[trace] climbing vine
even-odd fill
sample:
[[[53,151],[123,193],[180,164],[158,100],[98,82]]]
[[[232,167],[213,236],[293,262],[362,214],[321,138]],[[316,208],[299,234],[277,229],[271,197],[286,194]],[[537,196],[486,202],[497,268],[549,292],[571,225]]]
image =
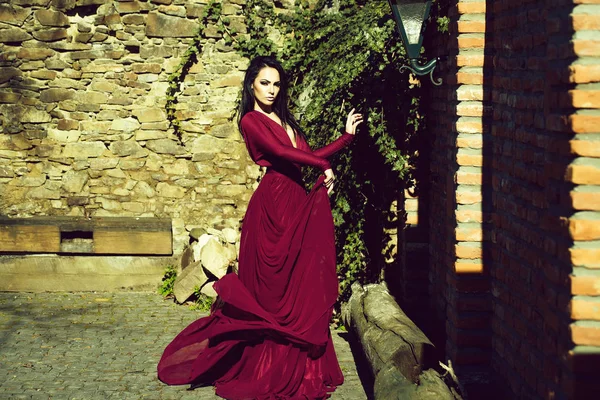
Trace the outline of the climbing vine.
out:
[[[419,146],[417,133],[422,130],[424,118],[420,111],[420,85],[398,69],[407,62],[387,1],[345,0],[296,1],[296,9],[290,12],[274,9],[274,2],[265,0],[247,0],[243,9],[247,33],[242,35],[227,29],[228,21],[220,16],[220,3],[212,1],[200,21],[200,30],[183,58],[179,68],[170,76],[167,107],[169,118],[177,132],[179,128],[174,112],[180,83],[201,50],[204,30],[208,23],[218,24],[227,44],[233,45],[240,55],[250,58],[259,55],[273,55],[279,58],[290,75],[292,107],[313,149],[335,140],[342,132],[347,114],[353,107],[366,117],[352,146],[333,159],[338,179],[332,209],[337,232],[338,270],[343,301],[348,296],[351,283],[358,280],[363,283],[380,280],[383,264],[382,251],[387,240],[384,228],[392,228],[395,223],[390,206],[398,198],[399,188],[413,186]],[[313,182],[319,171],[310,171],[306,182]],[[438,27],[443,30],[445,21],[438,20]]]

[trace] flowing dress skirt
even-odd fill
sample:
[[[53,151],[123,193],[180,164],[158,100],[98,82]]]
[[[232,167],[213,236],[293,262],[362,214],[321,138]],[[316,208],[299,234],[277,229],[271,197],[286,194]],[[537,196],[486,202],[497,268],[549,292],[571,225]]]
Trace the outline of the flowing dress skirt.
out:
[[[281,173],[272,168],[267,172],[250,201],[243,223],[239,261],[239,275],[227,274],[214,285],[222,305],[213,309],[210,316],[195,321],[182,331],[166,348],[158,366],[159,379],[168,384],[215,385],[217,395],[231,400],[252,399],[325,399],[343,380],[330,335],[329,323],[338,293],[333,223],[328,196],[321,176],[308,196],[300,182],[299,170]]]

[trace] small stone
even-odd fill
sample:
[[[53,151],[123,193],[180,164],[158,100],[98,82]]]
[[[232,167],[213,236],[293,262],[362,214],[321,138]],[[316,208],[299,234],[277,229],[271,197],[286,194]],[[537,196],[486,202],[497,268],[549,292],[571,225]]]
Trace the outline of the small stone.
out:
[[[27,194],[28,197],[34,199],[53,199],[57,200],[61,198],[60,191],[56,190],[52,190],[42,186],[41,187],[37,187],[29,191]]]
[[[103,142],[99,141],[93,142],[67,143],[63,150],[62,157],[73,158],[79,159],[82,158],[88,158],[99,157],[106,151],[106,147]]]
[[[37,171],[28,174],[23,176],[18,179],[15,183],[17,186],[32,187],[38,187],[42,185],[46,182],[46,175]]]
[[[50,29],[38,30],[33,32],[33,36],[38,40],[48,42],[56,41],[67,38],[67,30],[63,28],[48,28]]]
[[[67,198],[67,205],[70,206],[83,206],[89,204],[89,198],[86,196],[72,196]]]
[[[33,37],[24,30],[20,28],[14,27],[9,28],[0,30],[0,42],[8,43],[13,42],[21,42],[29,40]]]
[[[141,168],[145,165],[146,161],[143,159],[133,159],[129,160],[121,160],[119,164],[119,165],[122,170],[137,170]]]
[[[163,67],[159,64],[153,63],[144,63],[142,64],[133,64],[132,67],[132,72],[139,74],[144,73],[152,73],[157,74],[161,73]]]
[[[69,20],[67,16],[63,13],[59,11],[54,11],[46,9],[39,9],[34,13],[35,17],[41,25],[58,27],[65,26],[69,26]]]
[[[135,186],[133,190],[136,195],[142,197],[151,198],[155,196],[156,194],[155,190],[146,182],[144,181],[139,181]]]
[[[10,166],[6,165],[0,165],[0,178],[13,178],[15,175],[13,171]]]
[[[95,158],[90,161],[90,168],[94,170],[101,170],[112,169],[116,167],[119,163],[119,159],[113,158]]]
[[[198,227],[196,227],[190,230],[190,237],[191,237],[196,240],[198,240],[202,235],[206,234],[206,230],[204,228]]]
[[[40,60],[45,59],[54,55],[55,51],[50,49],[42,48],[21,48],[17,54],[20,59],[35,60]]]
[[[200,292],[205,295],[214,299],[215,298],[218,296],[217,292],[215,291],[213,286],[214,284],[214,282],[208,282],[201,288]]]
[[[158,7],[158,11],[165,14],[173,16],[184,17],[186,17],[186,8],[182,6],[170,5],[162,5]]]
[[[54,102],[58,102],[71,99],[75,97],[75,91],[70,89],[60,88],[52,88],[44,90],[40,93],[40,100],[47,103]]]
[[[72,170],[65,173],[62,179],[63,184],[63,188],[68,192],[75,193],[80,193],[87,182],[89,178],[88,173],[84,171],[76,171]]]
[[[236,243],[238,237],[237,233],[234,229],[230,228],[226,228],[222,230],[222,232],[223,236],[226,241],[233,244]]]
[[[156,188],[158,195],[162,197],[173,198],[181,198],[185,197],[186,189],[182,188],[182,187],[170,185],[164,182],[159,182]]]
[[[98,104],[98,105],[107,103],[108,98],[107,94],[101,92],[91,91],[84,92],[78,93],[76,97],[78,102],[85,104]]]
[[[151,140],[147,141],[146,147],[155,153],[164,154],[180,155],[186,153],[185,149],[174,141],[169,139],[158,139],[156,140]]]
[[[6,92],[0,92],[0,103],[17,103],[21,100],[22,96],[20,93]]]
[[[140,128],[140,123],[136,119],[129,117],[130,118],[118,119],[113,120],[111,127],[111,130],[115,130],[127,132],[131,132],[136,130]]]
[[[157,122],[166,120],[166,113],[164,109],[156,108],[147,108],[143,109],[133,110],[132,114],[142,123],[153,122]]]
[[[237,129],[235,128],[230,124],[220,124],[222,125],[217,125],[212,127],[212,128],[209,132],[210,135],[220,138],[226,138],[230,136],[235,132],[237,132]]]
[[[8,5],[0,4],[0,22],[2,22],[13,25],[22,26],[24,21],[31,13],[31,9]]]
[[[109,148],[111,152],[117,156],[128,156],[136,158],[144,157],[149,153],[143,148],[134,140],[129,140],[127,141],[116,141],[110,144]]]
[[[12,67],[2,67],[4,68],[0,68],[0,83],[3,83],[8,81],[14,77],[18,76],[22,76],[22,71],[16,68]]]
[[[150,12],[147,17],[146,24],[146,35],[149,37],[194,37],[198,29],[198,24],[188,19],[164,15],[156,12]]]

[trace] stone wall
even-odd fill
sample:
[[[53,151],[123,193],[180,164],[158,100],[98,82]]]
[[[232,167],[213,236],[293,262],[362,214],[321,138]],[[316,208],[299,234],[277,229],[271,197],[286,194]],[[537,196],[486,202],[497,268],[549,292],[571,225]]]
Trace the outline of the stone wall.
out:
[[[443,67],[445,85],[430,91],[432,138],[430,212],[430,293],[434,312],[441,326],[445,323],[444,350],[466,385],[497,382],[497,398],[543,398],[569,399],[598,397],[597,365],[600,358],[600,294],[598,290],[600,245],[598,189],[600,184],[599,141],[598,61],[600,6],[596,1],[503,1],[466,0],[449,3],[450,33],[432,38],[429,46],[439,55],[449,56]]]
[[[0,214],[7,217],[46,215],[169,217],[173,219],[174,252],[179,254],[188,240],[188,231],[195,227],[220,230],[226,228],[238,229],[248,201],[259,176],[259,170],[250,161],[232,115],[248,60],[241,57],[224,41],[214,25],[207,27],[203,53],[185,78],[177,107],[177,116],[182,121],[183,135],[178,139],[169,127],[164,108],[168,77],[175,69],[198,29],[198,19],[209,0],[160,0],[138,1],[82,0],[0,0]],[[224,0],[223,11],[237,32],[246,32],[241,9],[246,0]]]

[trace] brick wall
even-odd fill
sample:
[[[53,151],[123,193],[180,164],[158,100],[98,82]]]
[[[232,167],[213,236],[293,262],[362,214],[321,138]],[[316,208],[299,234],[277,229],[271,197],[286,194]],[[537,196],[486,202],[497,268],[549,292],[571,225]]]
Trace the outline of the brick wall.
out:
[[[430,240],[430,298],[438,320],[445,320],[445,353],[467,384],[496,380],[499,390],[495,391],[500,398],[594,398],[600,389],[596,379],[600,350],[600,176],[600,88],[600,61],[593,57],[600,54],[600,2],[594,1],[472,1],[450,2],[450,34],[432,37],[428,50],[450,57],[443,67],[444,86],[431,89],[429,122],[432,145],[429,204]]]

